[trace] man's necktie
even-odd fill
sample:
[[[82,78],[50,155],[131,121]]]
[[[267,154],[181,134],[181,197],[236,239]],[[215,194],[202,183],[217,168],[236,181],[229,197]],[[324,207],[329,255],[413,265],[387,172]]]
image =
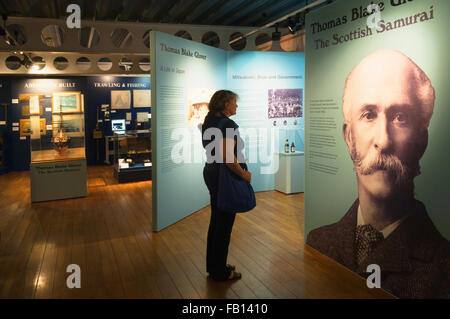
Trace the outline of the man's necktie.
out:
[[[356,231],[356,253],[357,261],[358,265],[362,263],[372,251],[377,244],[384,240],[384,237],[381,232],[377,231],[372,225],[368,224],[369,225],[361,225],[357,226]]]

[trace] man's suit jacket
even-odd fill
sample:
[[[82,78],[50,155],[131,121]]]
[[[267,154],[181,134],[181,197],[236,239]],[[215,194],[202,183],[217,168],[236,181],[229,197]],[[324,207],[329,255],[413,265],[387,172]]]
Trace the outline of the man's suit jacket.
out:
[[[306,243],[317,250],[363,276],[367,277],[366,269],[369,264],[378,264],[381,269],[381,287],[395,295],[401,298],[450,298],[450,243],[438,232],[428,215],[423,204],[417,200],[415,211],[398,226],[386,239],[379,244],[359,267],[356,262],[355,251],[355,233],[357,222],[357,212],[360,200],[356,201],[342,219],[336,223],[312,230],[308,235]]]

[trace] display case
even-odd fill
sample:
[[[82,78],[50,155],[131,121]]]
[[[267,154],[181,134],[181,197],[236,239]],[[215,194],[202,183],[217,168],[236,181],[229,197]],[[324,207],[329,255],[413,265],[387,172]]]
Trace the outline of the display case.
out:
[[[20,130],[22,135],[27,133],[30,137],[31,161],[32,164],[53,162],[62,162],[74,160],[85,160],[85,139],[84,118],[84,114],[72,114],[68,115],[58,114],[53,114],[50,125],[46,123],[46,118],[41,118],[38,116],[30,116],[30,119],[22,120]],[[22,126],[25,126],[24,130]]]
[[[86,196],[87,188],[85,142],[85,132],[83,98],[80,92],[57,92],[52,94],[52,114],[47,116],[35,115],[31,111],[29,118],[20,120],[20,136],[29,136],[31,155],[30,172],[31,198],[32,202],[81,197]],[[33,101],[34,96],[30,95],[29,99],[30,109],[39,109],[39,100]]]
[[[122,134],[118,133],[114,133],[114,174],[116,178],[120,183],[125,182],[132,182],[148,180],[152,180],[152,165],[151,130],[141,130],[137,131],[126,131]]]

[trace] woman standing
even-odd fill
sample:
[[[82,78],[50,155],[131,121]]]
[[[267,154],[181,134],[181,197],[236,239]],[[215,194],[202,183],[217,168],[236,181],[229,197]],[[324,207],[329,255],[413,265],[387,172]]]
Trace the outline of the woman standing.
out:
[[[202,126],[203,146],[205,149],[211,142],[218,146],[212,149],[210,153],[207,152],[207,162],[205,165],[203,173],[204,179],[210,193],[211,205],[211,216],[207,240],[207,262],[206,260],[207,271],[213,280],[233,280],[241,278],[241,274],[235,271],[235,266],[227,264],[228,248],[233,224],[235,219],[235,213],[224,212],[219,209],[217,205],[218,181],[220,165],[225,165],[236,175],[241,178],[251,182],[251,173],[247,171],[247,166],[243,160],[243,142],[237,130],[238,125],[228,117],[236,114],[237,106],[236,102],[237,94],[227,90],[221,90],[214,93],[209,104],[209,112],[206,117]],[[220,129],[222,138],[216,141],[213,134],[211,139],[207,138],[210,134],[204,134],[209,129]],[[215,151],[221,152],[216,156]]]

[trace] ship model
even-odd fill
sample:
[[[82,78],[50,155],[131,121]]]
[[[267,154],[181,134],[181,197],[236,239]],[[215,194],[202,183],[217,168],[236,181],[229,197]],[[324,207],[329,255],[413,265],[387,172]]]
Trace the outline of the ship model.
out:
[[[69,147],[70,137],[69,137],[66,135],[64,133],[62,129],[60,129],[58,133],[53,138],[53,143],[55,151],[60,155],[62,155],[67,151]]]

